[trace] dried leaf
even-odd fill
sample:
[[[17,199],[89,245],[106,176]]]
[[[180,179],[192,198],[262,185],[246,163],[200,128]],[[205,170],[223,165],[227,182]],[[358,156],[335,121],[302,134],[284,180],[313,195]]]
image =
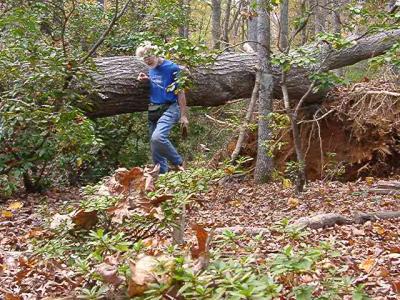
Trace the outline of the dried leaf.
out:
[[[359,266],[360,269],[366,271],[368,273],[370,272],[375,264],[375,259],[373,258],[368,258],[362,262]]]
[[[373,227],[374,231],[378,233],[380,235],[384,235],[386,231],[381,225],[377,224],[376,223]]]
[[[153,191],[155,190],[154,182],[158,177],[160,169],[160,165],[158,163],[150,172],[149,170],[148,172],[147,167],[144,172],[145,180],[145,188],[144,188],[146,192]]]
[[[151,204],[155,206],[157,206],[166,201],[174,198],[174,195],[168,194],[163,194],[163,195],[155,197],[155,198],[151,200]]]
[[[119,275],[118,272],[118,267],[119,266],[106,263],[101,263],[97,268],[97,272],[102,276],[102,280],[105,282],[114,286],[118,286],[124,281],[124,277]]]
[[[289,198],[287,204],[290,208],[297,208],[300,202],[299,199],[295,198]]]
[[[374,177],[366,177],[365,180],[367,184],[367,185],[371,186],[374,182]]]
[[[143,191],[145,187],[145,179],[143,170],[139,167],[135,167],[128,171],[121,171],[117,172],[118,170],[116,172],[115,178],[123,187],[125,192],[127,192],[132,188],[133,188],[138,191]]]
[[[14,215],[11,211],[6,210],[2,210],[1,212],[1,216],[8,219],[12,218]]]
[[[122,224],[124,219],[125,218],[130,216],[134,213],[128,209],[130,209],[130,203],[128,199],[127,200],[119,202],[116,206],[109,208],[107,211],[112,217],[111,221],[115,223]]]
[[[384,277],[385,278],[390,276],[390,274],[389,270],[385,267],[380,267],[379,271],[378,272],[378,276]]]
[[[98,212],[94,211],[87,212],[81,209],[82,210],[80,210],[73,214],[72,219],[73,223],[74,223],[76,228],[79,229],[84,229],[88,230],[92,228],[98,221],[97,213]]]
[[[286,178],[282,180],[282,184],[285,189],[293,188],[292,187],[293,185],[290,179],[286,179]]]
[[[8,209],[14,211],[12,210],[17,210],[23,207],[23,204],[21,202],[17,201],[18,202],[14,202],[9,205]]]
[[[398,281],[393,281],[392,283],[393,289],[395,293],[400,294],[400,280],[396,280]]]
[[[130,261],[131,276],[128,280],[128,295],[131,297],[142,295],[148,288],[149,284],[155,282],[167,284],[171,284],[171,277],[164,273],[164,274],[159,276],[155,272],[156,268],[159,263],[162,263],[167,270],[172,270],[174,265],[174,260],[166,256],[155,257],[146,255],[138,258],[139,259],[135,262]]]
[[[196,234],[198,245],[197,247],[192,247],[191,250],[191,254],[193,259],[199,258],[202,254],[208,253],[207,241],[209,236],[207,231],[201,226],[197,224],[196,224],[192,226],[192,228]]]
[[[63,215],[56,213],[53,217],[49,227],[51,228],[49,229],[55,229],[61,226],[66,226],[70,228],[74,227],[73,226],[72,221],[72,217],[69,215]]]
[[[3,299],[8,300],[22,300],[23,298],[17,295],[11,293],[6,293],[5,296],[5,298]]]

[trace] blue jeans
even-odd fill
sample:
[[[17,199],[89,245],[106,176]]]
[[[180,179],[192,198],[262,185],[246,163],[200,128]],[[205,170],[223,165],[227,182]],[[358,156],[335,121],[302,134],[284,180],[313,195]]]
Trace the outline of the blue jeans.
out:
[[[157,122],[153,122],[149,121],[149,125],[150,141],[152,157],[154,164],[160,164],[160,173],[162,174],[168,172],[168,160],[174,165],[181,165],[183,162],[182,158],[172,144],[169,139],[169,135],[172,128],[179,121],[180,117],[180,109],[178,103],[172,103],[169,107],[163,114]]]

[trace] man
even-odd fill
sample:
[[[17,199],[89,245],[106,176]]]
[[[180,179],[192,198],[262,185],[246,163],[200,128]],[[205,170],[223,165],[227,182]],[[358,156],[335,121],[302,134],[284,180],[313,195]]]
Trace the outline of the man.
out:
[[[169,139],[170,132],[173,126],[179,121],[183,129],[187,130],[188,123],[185,93],[182,89],[176,93],[177,86],[175,82],[181,69],[177,64],[156,55],[156,47],[147,42],[143,45],[137,48],[136,55],[141,58],[150,67],[149,76],[144,73],[139,73],[138,80],[143,82],[150,81],[150,101],[148,113],[151,150],[153,162],[160,165],[160,174],[168,172],[168,160],[172,164],[174,170],[183,170],[183,160]]]

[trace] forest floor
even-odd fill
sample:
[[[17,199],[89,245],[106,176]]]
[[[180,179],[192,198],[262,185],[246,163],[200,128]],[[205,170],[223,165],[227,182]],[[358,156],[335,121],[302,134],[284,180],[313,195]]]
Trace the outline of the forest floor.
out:
[[[276,183],[255,186],[251,180],[240,182],[227,182],[211,188],[209,192],[198,198],[195,205],[188,210],[188,224],[193,223],[202,224],[206,229],[219,231],[224,228],[229,228],[237,233],[236,247],[224,254],[240,257],[248,255],[246,246],[254,236],[252,229],[262,233],[262,240],[256,254],[263,260],[280,251],[289,244],[295,248],[299,245],[316,246],[323,241],[331,243],[339,254],[319,265],[318,268],[336,267],[352,278],[352,283],[363,284],[368,295],[374,299],[400,299],[400,219],[369,221],[363,224],[352,224],[309,230],[302,234],[286,232],[283,236],[271,229],[284,219],[295,219],[325,213],[339,213],[343,215],[351,216],[358,212],[400,211],[400,197],[396,195],[378,195],[369,192],[370,186],[364,181],[344,183],[334,182],[311,182],[303,194],[297,196],[292,188]],[[44,219],[57,212],[69,202],[78,201],[80,197],[77,189],[55,190],[39,195],[30,195],[24,198],[12,199],[0,205],[0,299],[12,300],[25,299],[42,299],[54,295],[69,295],[75,283],[73,273],[65,265],[47,266],[42,264],[42,268],[26,267],[33,262],[28,259],[32,250],[30,239],[43,233]],[[319,269],[312,273],[301,276],[302,283],[307,284],[318,281]]]

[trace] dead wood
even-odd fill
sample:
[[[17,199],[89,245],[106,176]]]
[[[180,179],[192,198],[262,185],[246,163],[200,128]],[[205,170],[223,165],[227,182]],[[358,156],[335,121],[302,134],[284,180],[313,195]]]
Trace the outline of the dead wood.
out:
[[[375,212],[369,213],[358,212],[352,217],[348,217],[340,214],[334,213],[319,214],[314,216],[304,217],[300,218],[293,223],[294,226],[305,229],[306,228],[316,229],[332,227],[338,225],[362,224],[368,221],[374,221],[400,218],[400,211],[383,211],[379,212]],[[235,233],[240,234],[244,233],[252,235],[263,234],[270,234],[270,230],[268,228],[258,227],[249,227],[237,225],[238,226],[215,228],[215,233],[221,234],[225,231],[231,231]]]
[[[148,101],[148,84],[141,83],[136,80],[138,72],[147,72],[148,67],[136,57],[122,56],[120,57],[106,57],[96,59],[97,73],[92,75],[99,92],[92,96],[93,108],[89,115],[95,117],[99,117],[146,110]],[[192,75],[194,86],[187,94],[188,105],[195,106],[216,106],[224,104],[228,101],[236,99],[250,98],[252,90],[254,86],[257,58],[254,54],[235,54],[222,54],[212,65],[199,67],[192,70]],[[299,100],[306,92],[311,83],[307,76],[316,70],[327,71],[354,64],[360,61],[383,54],[395,44],[400,38],[400,28],[367,36],[360,39],[351,47],[341,50],[336,50],[327,46],[316,58],[317,64],[310,69],[298,68],[293,68],[288,72],[287,85],[291,100]],[[274,78],[274,98],[281,98],[281,91],[279,83],[281,79],[280,69],[275,67],[272,71]],[[323,100],[328,91],[321,91],[317,93],[311,93],[307,98],[306,102],[319,103]]]

